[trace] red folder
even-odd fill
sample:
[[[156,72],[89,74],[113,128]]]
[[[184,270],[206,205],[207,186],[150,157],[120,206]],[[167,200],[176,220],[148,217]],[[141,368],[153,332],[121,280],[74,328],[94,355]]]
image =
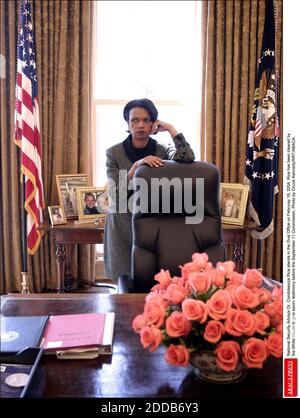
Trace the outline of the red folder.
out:
[[[109,313],[93,313],[64,315],[50,316],[49,320],[44,331],[41,345],[44,349],[45,353],[55,353],[58,358],[64,359],[68,358],[72,359],[77,358],[94,358],[101,354],[112,354],[112,344],[114,325],[115,314],[111,312]]]

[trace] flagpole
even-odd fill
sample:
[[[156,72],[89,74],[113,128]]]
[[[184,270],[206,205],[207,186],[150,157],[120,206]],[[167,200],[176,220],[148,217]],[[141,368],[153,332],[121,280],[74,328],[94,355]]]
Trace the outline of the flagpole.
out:
[[[279,139],[278,112],[276,93],[278,73],[276,69],[275,41],[276,35],[275,29],[273,0],[266,0],[265,18],[261,52],[258,62],[257,72],[251,117],[246,148],[246,155],[245,182],[251,185],[250,215],[253,219],[262,229],[251,231],[251,237],[259,240],[267,238],[274,230],[273,221],[274,196],[278,191],[278,143]],[[257,253],[257,266],[260,266],[261,244],[258,240]]]
[[[258,270],[262,273],[263,267],[262,269],[261,262],[261,241],[259,238],[257,241],[257,252],[256,265]]]
[[[42,235],[37,226],[43,222],[44,195],[43,191],[42,164],[41,156],[42,152],[42,147],[40,135],[38,91],[34,32],[32,21],[30,0],[20,0],[17,46],[16,87],[15,114],[15,136],[14,140],[16,144],[21,150],[21,172],[24,174],[20,177],[22,182],[21,193],[22,200],[21,219],[22,230],[21,235],[22,259],[21,285],[22,293],[29,293],[29,285],[27,260],[27,254],[34,255],[39,247]]]
[[[21,292],[22,294],[29,293],[29,279],[27,269],[28,268],[27,263],[27,212],[26,212],[24,203],[25,201],[25,175],[22,175],[21,201],[22,210],[21,211],[21,216],[22,232],[21,236],[22,246],[22,261],[21,284]]]

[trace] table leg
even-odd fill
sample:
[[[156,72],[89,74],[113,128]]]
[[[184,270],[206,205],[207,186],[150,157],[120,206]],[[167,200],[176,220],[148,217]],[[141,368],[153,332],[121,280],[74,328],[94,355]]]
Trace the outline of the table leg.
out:
[[[56,244],[56,256],[58,275],[58,283],[57,292],[60,293],[64,293],[65,289],[64,285],[65,265],[65,252],[64,245],[62,244]]]
[[[65,291],[67,292],[71,292],[73,289],[73,278],[71,270],[71,252],[72,246],[70,245],[66,245],[65,248],[66,255],[65,272]]]
[[[233,243],[233,260],[236,264],[237,268],[236,271],[239,271],[237,272],[242,273],[243,263],[243,242],[239,241]]]

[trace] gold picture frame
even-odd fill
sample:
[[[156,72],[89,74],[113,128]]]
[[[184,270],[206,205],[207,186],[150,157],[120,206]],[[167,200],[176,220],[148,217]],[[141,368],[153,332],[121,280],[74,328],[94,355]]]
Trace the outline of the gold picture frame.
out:
[[[48,210],[51,224],[52,226],[57,225],[62,225],[67,223],[66,215],[62,206],[56,205],[58,206],[48,206]]]
[[[56,181],[59,199],[60,205],[63,206],[65,214],[67,219],[74,219],[78,218],[78,211],[77,196],[76,191],[77,187],[88,187],[88,178],[87,174],[60,174],[56,176]]]
[[[227,224],[238,225],[242,226],[244,222],[245,215],[247,204],[248,197],[249,193],[249,185],[245,185],[236,183],[221,183],[220,191],[220,195],[221,215],[222,223]]]
[[[78,187],[77,190],[78,214],[79,220],[94,220],[104,218],[105,220],[108,210],[108,191],[107,187]]]

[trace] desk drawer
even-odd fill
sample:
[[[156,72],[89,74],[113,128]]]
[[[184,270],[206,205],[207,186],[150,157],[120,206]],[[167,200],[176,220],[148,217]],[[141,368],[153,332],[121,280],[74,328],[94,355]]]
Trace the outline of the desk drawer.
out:
[[[103,243],[103,239],[104,231],[96,229],[94,230],[88,229],[90,230],[65,230],[59,231],[57,230],[54,232],[56,244],[90,244]]]

